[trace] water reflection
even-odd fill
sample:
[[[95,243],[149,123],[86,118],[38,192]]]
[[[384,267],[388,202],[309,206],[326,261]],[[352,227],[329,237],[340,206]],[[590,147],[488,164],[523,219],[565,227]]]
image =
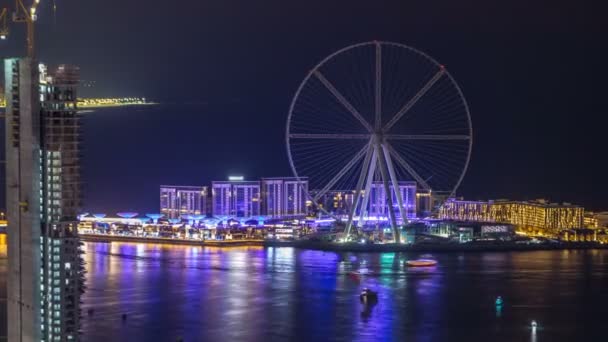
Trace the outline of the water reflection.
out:
[[[289,248],[238,247],[229,249],[121,243],[86,243],[86,251],[88,291],[85,295],[83,313],[94,307],[94,315],[84,315],[84,339],[90,341],[127,340],[131,338],[148,341],[199,341],[203,340],[258,341],[286,340],[307,341],[371,341],[386,340],[441,341],[455,340],[486,341],[488,336],[500,341],[524,340],[531,338],[529,323],[533,317],[547,323],[532,337],[555,341],[566,341],[575,336],[577,326],[571,322],[572,306],[580,305],[577,316],[601,326],[599,317],[587,313],[593,302],[608,303],[608,295],[601,285],[607,285],[606,252],[560,252],[449,254],[434,255],[439,265],[429,268],[408,268],[404,261],[420,257],[414,254],[392,253],[358,254],[300,250]],[[379,293],[377,305],[364,305],[358,296],[364,287]],[[498,311],[493,302],[499,294],[505,299],[505,307]],[[128,320],[122,321],[122,313],[128,313]]]

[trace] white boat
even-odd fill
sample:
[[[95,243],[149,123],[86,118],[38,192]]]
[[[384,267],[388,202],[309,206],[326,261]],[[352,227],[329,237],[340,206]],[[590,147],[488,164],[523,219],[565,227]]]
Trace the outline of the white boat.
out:
[[[415,260],[409,260],[406,262],[408,266],[413,267],[427,267],[434,266],[438,263],[437,262],[436,260],[428,259],[417,259]]]

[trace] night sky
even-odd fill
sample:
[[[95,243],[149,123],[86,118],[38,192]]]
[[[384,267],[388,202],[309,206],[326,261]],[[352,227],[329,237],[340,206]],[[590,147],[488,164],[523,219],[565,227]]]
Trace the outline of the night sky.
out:
[[[420,49],[443,63],[460,85],[470,106],[474,130],[474,148],[469,170],[457,194],[470,199],[504,198],[519,199],[545,198],[576,203],[595,210],[608,210],[608,182],[605,178],[607,94],[605,63],[608,59],[606,9],[589,1],[470,1],[344,1],[340,0],[276,1],[191,1],[58,0],[55,18],[48,0],[43,0],[38,25],[38,57],[47,64],[70,63],[81,66],[82,80],[96,82],[94,87],[81,89],[82,96],[140,96],[174,106],[155,109],[169,114],[118,111],[94,113],[96,119],[85,119],[85,179],[87,186],[85,209],[93,211],[158,210],[158,184],[165,183],[204,185],[235,171],[249,177],[290,175],[284,144],[285,121],[292,96],[306,73],[326,55],[349,44],[376,39],[403,43]],[[3,56],[19,55],[24,49],[23,29],[15,26],[9,41],[0,43]]]

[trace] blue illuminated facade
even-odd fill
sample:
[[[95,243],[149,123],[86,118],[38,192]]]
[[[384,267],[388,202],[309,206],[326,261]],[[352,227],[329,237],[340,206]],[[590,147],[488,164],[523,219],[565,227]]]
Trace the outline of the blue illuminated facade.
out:
[[[387,198],[384,187],[382,182],[373,182],[370,191],[370,196],[368,209],[369,216],[376,217],[388,217],[388,209]],[[416,182],[400,181],[399,184],[399,190],[403,202],[403,206],[405,210],[405,214],[408,219],[416,218]],[[394,191],[394,187],[391,184],[389,187],[392,194],[392,202],[395,207],[395,212],[398,217],[400,217],[400,213],[398,209],[398,202]]]
[[[264,178],[261,180],[262,192],[261,205],[262,203],[262,214],[271,217],[278,217],[301,216],[306,214],[306,206],[308,187],[308,181],[306,178],[300,179],[293,177],[285,177],[283,178]]]
[[[179,218],[185,215],[206,215],[210,213],[207,203],[208,203],[208,188],[205,186],[187,186],[161,185],[160,190],[160,211],[166,218]]]
[[[260,181],[213,181],[212,186],[213,208],[212,212],[213,216],[243,217],[260,216],[260,203],[261,199],[260,192]]]

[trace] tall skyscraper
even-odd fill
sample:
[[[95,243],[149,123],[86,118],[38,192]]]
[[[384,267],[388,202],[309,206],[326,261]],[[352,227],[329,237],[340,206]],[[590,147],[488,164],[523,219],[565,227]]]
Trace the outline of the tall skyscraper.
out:
[[[161,185],[160,188],[160,210],[163,215],[168,218],[181,218],[182,215],[207,215],[209,212],[207,208],[207,203],[208,191],[206,186],[183,186]]]
[[[79,337],[79,304],[82,287],[82,266],[77,228],[77,217],[80,206],[80,128],[76,105],[76,91],[78,80],[78,68],[62,65],[47,75],[44,66],[39,66],[30,58],[5,60],[6,128],[6,191],[7,201],[9,274],[7,295],[8,341],[77,341]]]
[[[216,181],[212,182],[213,213],[214,216],[249,217],[260,215],[260,181],[239,181]]]
[[[262,194],[261,205],[262,203],[262,214],[273,217],[300,216],[306,214],[306,204],[308,188],[308,179],[300,179],[293,177],[287,177],[285,178],[264,178],[261,180]]]

